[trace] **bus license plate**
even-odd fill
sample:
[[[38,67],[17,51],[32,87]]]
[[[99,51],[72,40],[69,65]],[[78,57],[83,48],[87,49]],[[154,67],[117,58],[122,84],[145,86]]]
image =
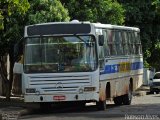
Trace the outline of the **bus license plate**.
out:
[[[64,96],[53,96],[53,100],[65,100],[67,98]]]

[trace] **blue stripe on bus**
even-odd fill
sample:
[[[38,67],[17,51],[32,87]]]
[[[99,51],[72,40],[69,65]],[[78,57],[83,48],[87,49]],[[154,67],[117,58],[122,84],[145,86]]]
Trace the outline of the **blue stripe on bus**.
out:
[[[129,65],[130,68],[125,68],[129,70],[120,71],[122,70],[119,70],[123,67],[120,68],[120,64],[106,65],[104,71],[99,73],[102,74],[108,74],[122,72],[134,70],[142,69],[143,67],[143,62],[136,62],[132,63],[129,63],[130,67]]]

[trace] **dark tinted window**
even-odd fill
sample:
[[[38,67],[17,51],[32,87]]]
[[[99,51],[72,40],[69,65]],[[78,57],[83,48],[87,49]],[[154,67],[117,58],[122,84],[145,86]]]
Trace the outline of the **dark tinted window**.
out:
[[[91,29],[90,25],[88,24],[49,24],[45,25],[40,25],[30,26],[27,28],[27,32],[28,36],[41,35],[45,35],[60,34],[77,34],[90,33]]]

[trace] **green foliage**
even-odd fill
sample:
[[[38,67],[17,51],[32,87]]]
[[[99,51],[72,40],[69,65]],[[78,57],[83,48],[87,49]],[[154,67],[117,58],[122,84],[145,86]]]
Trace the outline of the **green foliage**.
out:
[[[150,50],[151,52],[151,56],[147,58],[147,62],[148,60],[151,67],[152,65],[155,69],[156,67],[157,72],[158,71],[160,70],[159,65],[160,67],[160,61],[159,63],[160,59],[160,42],[157,42],[154,46],[154,48]]]
[[[144,63],[143,63],[145,68],[150,68],[151,67],[147,61],[145,60],[144,59]]]
[[[12,86],[13,77],[13,73],[14,57],[13,58],[14,52],[14,44],[20,37],[21,29],[23,25],[21,23],[23,20],[23,16],[26,12],[28,9],[30,5],[29,6],[28,0],[1,0],[0,3],[0,64],[1,68],[0,70],[0,74],[2,78],[5,94],[8,101],[9,99]],[[8,79],[5,62],[3,58],[7,55],[8,53],[9,55],[10,61],[9,78],[10,79]]]
[[[4,28],[3,23],[3,21],[4,17],[2,15],[2,11],[0,11],[0,30]]]
[[[153,34],[153,28],[155,24],[155,18],[156,14],[155,11],[155,7],[152,3],[151,1],[142,0],[138,1],[132,0],[134,1],[123,0],[119,0],[119,2],[123,4],[123,5],[126,10],[126,14],[125,25],[130,26],[135,26],[140,28],[141,32],[141,38],[143,46],[143,49],[144,51],[148,49],[151,45],[151,34]]]
[[[160,16],[160,1],[158,0],[153,0],[153,5],[157,6],[156,7],[156,11],[158,15],[159,14]]]
[[[17,13],[15,14],[19,14],[21,15],[25,14],[28,9],[29,9],[30,5],[28,2],[28,0],[1,0],[0,3],[0,30],[4,29],[5,25],[4,27],[4,21],[6,18],[9,23],[8,17],[11,16],[11,15]]]
[[[29,22],[28,24],[42,23],[46,22],[63,21],[69,21],[70,18],[69,17],[68,12],[62,5],[60,1],[56,0],[32,0],[30,1],[31,7],[28,14],[29,16]]]
[[[61,0],[62,3],[68,8],[71,19],[77,19],[81,21],[99,22],[103,23],[116,24],[123,24],[124,20],[124,10],[121,5],[117,2],[112,0],[83,0],[79,1],[75,0]]]
[[[10,15],[16,12],[17,12],[21,14],[25,14],[25,13],[28,9],[30,6],[28,2],[28,0],[7,0],[8,4],[8,14]]]

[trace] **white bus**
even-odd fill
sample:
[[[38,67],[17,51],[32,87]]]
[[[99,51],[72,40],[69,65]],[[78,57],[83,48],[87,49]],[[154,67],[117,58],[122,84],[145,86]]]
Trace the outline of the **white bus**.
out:
[[[23,57],[23,65],[16,64],[14,70],[22,74],[22,90],[25,102],[36,102],[44,106],[51,103],[66,102],[74,102],[78,104],[82,103],[83,105],[88,102],[96,102],[98,108],[102,110],[106,109],[106,100],[114,100],[115,104],[119,105],[122,104],[131,104],[132,96],[132,92],[136,89],[141,86],[143,74],[143,61],[140,37],[140,31],[138,28],[132,27],[119,26],[107,24],[84,22],[53,22],[49,23],[30,25],[25,27],[23,43],[24,48]]]

